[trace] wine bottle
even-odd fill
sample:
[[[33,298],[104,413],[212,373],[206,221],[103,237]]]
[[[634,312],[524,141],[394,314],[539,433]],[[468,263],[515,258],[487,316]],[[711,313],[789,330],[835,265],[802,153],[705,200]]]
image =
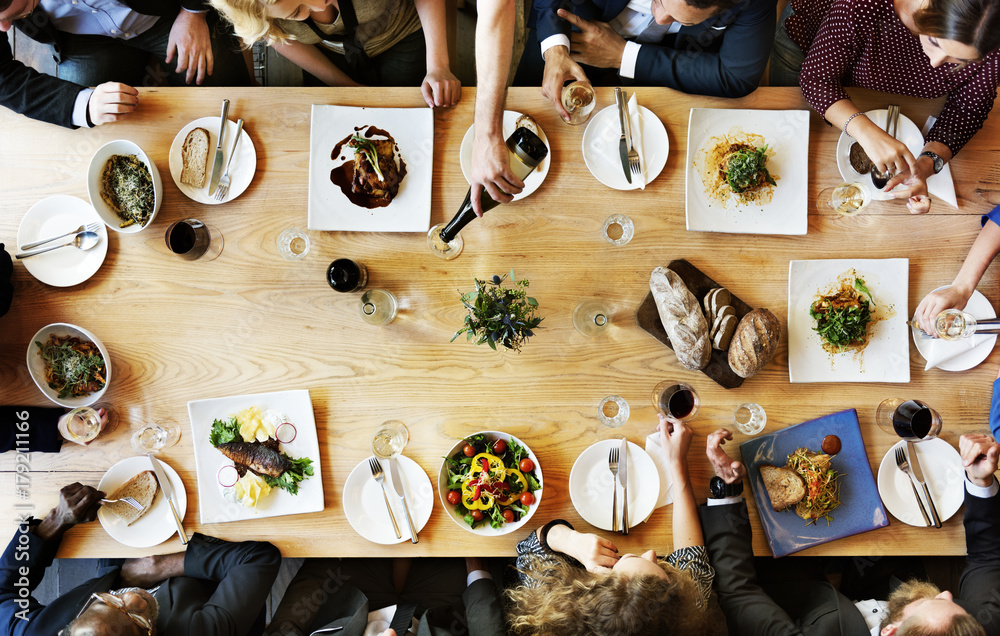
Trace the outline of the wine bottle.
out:
[[[535,133],[525,127],[518,127],[506,141],[511,171],[522,180],[535,169],[548,154],[548,149],[545,144]],[[471,201],[471,188],[470,188],[459,210],[449,223],[442,229],[439,235],[442,241],[450,243],[466,225],[476,217]],[[484,189],[481,199],[482,208],[484,212],[496,207],[500,203],[494,200]]]

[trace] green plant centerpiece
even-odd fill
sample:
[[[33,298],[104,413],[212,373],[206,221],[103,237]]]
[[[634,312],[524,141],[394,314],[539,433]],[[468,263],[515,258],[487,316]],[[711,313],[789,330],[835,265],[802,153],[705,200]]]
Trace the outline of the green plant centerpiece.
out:
[[[503,286],[508,277],[495,275],[487,281],[474,278],[476,289],[460,296],[469,313],[465,318],[464,326],[455,333],[451,342],[465,332],[468,341],[474,341],[475,345],[487,344],[495,351],[498,345],[517,351],[534,334],[532,330],[538,327],[543,318],[535,315],[538,305],[536,299],[527,295],[528,280],[515,281],[513,268],[509,274],[511,286]]]

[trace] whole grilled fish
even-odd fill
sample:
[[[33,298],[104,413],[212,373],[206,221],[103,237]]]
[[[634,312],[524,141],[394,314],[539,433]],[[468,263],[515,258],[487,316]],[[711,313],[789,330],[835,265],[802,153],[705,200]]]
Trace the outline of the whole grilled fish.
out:
[[[238,464],[242,464],[259,474],[277,478],[291,467],[291,462],[285,458],[273,447],[257,442],[232,442],[220,444],[217,448],[228,458]]]

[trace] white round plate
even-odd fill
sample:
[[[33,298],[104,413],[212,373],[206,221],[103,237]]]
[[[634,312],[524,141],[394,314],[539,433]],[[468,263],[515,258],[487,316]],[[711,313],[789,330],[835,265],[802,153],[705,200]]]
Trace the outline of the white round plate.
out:
[[[538,189],[548,173],[551,162],[551,146],[544,132],[536,122],[539,137],[549,149],[549,153],[546,157],[528,176],[524,181],[525,187],[521,193],[514,195],[513,201],[517,201],[528,196]],[[471,159],[474,130],[474,126],[470,126],[463,138],[460,149],[460,163],[463,174],[467,182],[471,183]],[[503,121],[503,135],[506,140],[515,130],[516,121],[523,115],[521,112],[505,110]]]
[[[970,348],[966,342],[950,342],[943,340],[920,337],[916,330],[911,329],[913,341],[918,351],[926,361],[931,347],[940,348],[965,348],[964,352],[944,361],[935,367],[948,371],[964,371],[974,368],[984,361],[992,351],[997,341],[997,334],[979,334],[972,336],[982,340],[978,344]],[[989,319],[996,318],[996,314],[988,299],[976,289],[970,298],[965,310],[978,319]],[[938,291],[950,287],[946,285],[933,290]]]
[[[606,186],[620,190],[632,190],[641,188],[637,181],[630,184],[625,177],[619,153],[619,144],[621,132],[617,107],[613,105],[605,108],[594,115],[588,124],[583,137],[583,157],[588,168],[595,178]],[[669,138],[662,122],[652,111],[640,105],[639,110],[642,132],[643,163],[647,184],[653,181],[664,168],[669,152]]]
[[[107,350],[103,344],[94,334],[78,326],[66,323],[54,323],[44,327],[37,332],[28,343],[26,362],[29,372],[36,385],[47,398],[57,404],[66,408],[75,408],[81,406],[88,406],[98,401],[104,394],[111,381],[111,360]],[[45,379],[45,365],[34,342],[40,342],[44,345],[48,340],[50,335],[65,336],[72,336],[92,342],[96,345],[105,361],[105,387],[89,395],[75,398],[59,398],[58,393],[49,387]]]
[[[159,487],[150,510],[128,527],[121,519],[103,507],[98,512],[98,520],[111,537],[126,546],[137,548],[145,548],[157,545],[169,539],[178,531],[168,502]],[[135,456],[120,461],[110,468],[101,479],[97,488],[110,496],[112,492],[136,475],[146,470],[153,470],[150,461],[146,456]],[[187,498],[183,482],[176,471],[160,458],[160,462],[168,475],[173,489],[178,516],[183,520],[186,512]]]
[[[163,190],[159,170],[141,147],[128,140],[115,140],[105,144],[96,151],[90,162],[87,179],[88,195],[93,206],[106,225],[114,231],[128,234],[137,233],[151,225],[159,210],[163,199]],[[120,227],[121,217],[104,202],[101,196],[103,172],[106,164],[112,155],[136,155],[146,166],[149,171],[154,190],[154,203],[152,212],[144,225],[133,224],[124,228]]]
[[[945,521],[955,514],[964,502],[964,471],[958,451],[944,440],[936,438],[913,444],[925,478],[941,521]],[[905,448],[906,442],[901,440],[895,444],[883,458],[880,464],[877,477],[878,491],[885,506],[894,517],[908,525],[922,527],[926,525],[912,490],[910,478],[898,468],[895,458],[895,449],[901,446]],[[917,491],[923,499],[923,489],[917,484]]]
[[[213,168],[220,123],[220,117],[204,117],[189,123],[178,132],[171,145],[168,156],[170,172],[174,182],[181,192],[197,202],[215,205],[233,200],[242,194],[250,184],[255,173],[257,159],[255,147],[245,128],[241,134],[236,156],[230,168],[231,186],[228,194],[223,201],[216,201],[214,197],[208,194]],[[201,188],[195,188],[180,181],[183,165],[181,152],[184,140],[189,132],[199,126],[209,132],[210,141],[208,161],[205,182]],[[233,146],[233,138],[237,123],[229,119],[223,144],[223,174]]]
[[[569,492],[574,507],[584,520],[596,527],[608,531],[612,531],[612,509],[614,489],[617,483],[608,467],[609,450],[620,447],[620,439],[610,439],[598,442],[583,451],[574,463],[569,480]],[[646,451],[634,443],[629,442],[628,484],[629,524],[630,528],[644,522],[652,513],[659,496],[660,478],[657,468]],[[622,506],[623,496],[620,491],[618,498],[619,514]]]
[[[55,195],[40,201],[30,208],[22,219],[18,229],[16,250],[20,246],[69,232],[94,221],[100,225],[96,232],[100,238],[98,244],[89,250],[80,250],[70,246],[19,261],[31,275],[43,283],[57,287],[69,287],[86,281],[98,271],[103,263],[108,249],[108,235],[106,225],[93,207],[81,199],[66,195]],[[73,237],[62,238],[52,244],[68,243]]]
[[[837,165],[842,178],[846,182],[858,182],[864,184],[871,193],[872,199],[883,201],[892,199],[888,194],[875,188],[869,173],[862,175],[854,170],[850,162],[850,147],[856,140],[846,133],[842,132],[838,141],[836,153]],[[904,115],[900,114],[896,138],[904,143],[915,157],[922,151],[924,144],[924,138],[919,129],[914,122]],[[888,115],[887,109],[875,109],[865,113],[874,123],[884,130]],[[902,183],[893,190],[905,188]]]
[[[359,535],[372,542],[385,545],[409,541],[410,535],[403,504],[392,485],[388,461],[382,460],[385,491],[401,534],[400,538],[396,537],[380,487],[372,476],[367,457],[353,469],[345,482],[343,496],[343,507],[349,523]],[[410,458],[400,455],[396,459],[405,487],[407,504],[418,534],[429,520],[433,508],[434,496],[430,480],[421,467]]]
[[[449,517],[464,530],[483,536],[499,536],[513,532],[525,526],[535,513],[540,505],[545,484],[543,478],[542,469],[537,457],[530,448],[521,440],[509,434],[497,431],[479,431],[466,436],[466,439],[481,434],[493,439],[503,439],[509,443],[513,441],[523,447],[534,464],[534,473],[541,488],[534,491],[535,503],[528,507],[528,514],[511,523],[506,523],[499,529],[494,529],[488,522],[474,529],[466,523],[463,517],[456,512],[456,506],[447,502],[448,486],[447,461],[463,447],[466,443],[465,439],[459,440],[445,455],[440,468],[438,478],[438,494],[441,502]]]

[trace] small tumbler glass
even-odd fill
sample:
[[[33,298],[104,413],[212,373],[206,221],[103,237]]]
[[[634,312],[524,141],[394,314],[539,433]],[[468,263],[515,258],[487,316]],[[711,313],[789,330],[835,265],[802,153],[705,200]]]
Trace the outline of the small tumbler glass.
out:
[[[630,409],[626,400],[620,396],[616,395],[612,395],[603,399],[599,405],[598,416],[601,422],[606,426],[615,428],[620,427],[628,420],[630,413]]]
[[[602,234],[607,241],[612,245],[617,246],[622,246],[628,243],[634,237],[634,226],[633,222],[629,217],[622,214],[614,214],[606,219],[603,225]]]
[[[766,414],[764,408],[755,403],[743,403],[738,406],[734,413],[734,422],[738,430],[745,435],[755,435],[764,430],[766,423]]]
[[[283,231],[277,238],[277,246],[279,253],[284,259],[293,261],[302,259],[307,255],[310,249],[310,241],[308,235],[300,229],[296,228],[290,228]]]

